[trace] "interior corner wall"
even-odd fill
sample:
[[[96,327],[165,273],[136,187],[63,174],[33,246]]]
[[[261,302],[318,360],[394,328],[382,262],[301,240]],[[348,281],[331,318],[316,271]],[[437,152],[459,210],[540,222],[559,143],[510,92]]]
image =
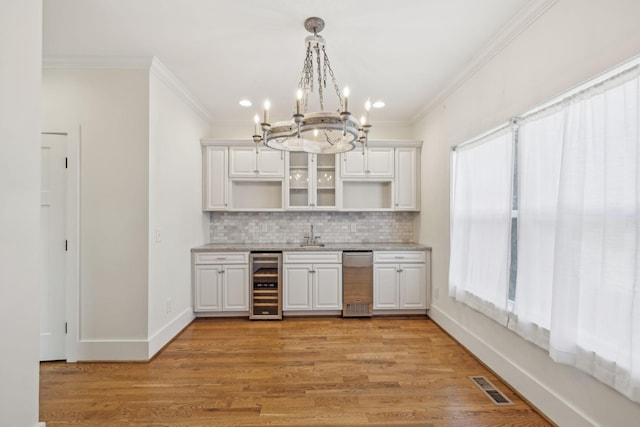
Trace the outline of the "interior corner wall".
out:
[[[38,426],[39,406],[39,338],[40,250],[40,101],[42,49],[42,5],[40,0],[25,0],[18,2],[0,2],[0,152],[0,299],[0,339],[3,349],[0,353],[0,426]]]
[[[148,269],[148,166],[149,152],[148,118],[149,80],[148,69],[116,69],[48,68],[43,70],[43,127],[53,129],[62,123],[80,125],[80,229],[79,338],[77,352],[78,360],[110,359],[147,359]]]
[[[200,115],[163,79],[155,75],[153,64],[150,75],[149,166],[149,288],[149,358],[194,319],[191,292],[191,270],[190,249],[209,240],[202,230],[208,230],[209,215],[202,211],[202,179],[201,166],[202,162],[200,139],[209,134],[209,123]]]
[[[420,220],[420,243],[433,246],[433,296],[430,316],[558,425],[565,426],[599,425],[606,426],[634,426],[640,418],[640,405],[574,368],[554,363],[545,352],[489,319],[448,297],[450,147],[472,138],[570,89],[640,53],[640,27],[636,18],[640,15],[640,2],[633,0],[586,1],[576,0],[561,0],[556,3],[440,103],[432,108],[414,128],[414,138],[424,140],[422,155],[422,193],[423,207]]]

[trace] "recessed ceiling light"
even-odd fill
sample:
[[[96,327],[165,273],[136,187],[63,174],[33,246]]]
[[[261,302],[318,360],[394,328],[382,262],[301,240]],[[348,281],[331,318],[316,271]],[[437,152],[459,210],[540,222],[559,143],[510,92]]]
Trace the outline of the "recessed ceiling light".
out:
[[[380,101],[376,101],[371,105],[375,108],[382,108],[386,105],[385,104],[383,101],[379,100]]]
[[[243,99],[239,101],[239,104],[244,107],[248,107],[252,106],[252,102],[250,100],[246,99]]]

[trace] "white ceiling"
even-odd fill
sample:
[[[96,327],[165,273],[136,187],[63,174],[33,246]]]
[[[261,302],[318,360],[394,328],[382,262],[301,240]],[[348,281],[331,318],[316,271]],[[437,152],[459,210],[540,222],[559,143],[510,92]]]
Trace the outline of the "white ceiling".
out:
[[[327,52],[340,87],[347,85],[351,88],[350,110],[359,116],[361,108],[367,98],[385,100],[386,108],[371,112],[372,123],[404,123],[414,121],[449,86],[488,52],[487,47],[505,38],[505,27],[513,33],[514,22],[531,13],[532,5],[539,0],[204,0],[44,0],[43,50],[45,58],[103,56],[126,57],[157,57],[209,112],[213,122],[249,122],[267,97],[273,105],[272,117],[283,120],[290,115],[295,102],[295,94],[305,54],[304,40],[308,33],[302,25],[308,16],[322,17],[326,24],[321,34],[327,41]],[[252,99],[254,106],[246,109],[237,104],[241,98]],[[331,103],[336,102],[332,88],[328,88]]]

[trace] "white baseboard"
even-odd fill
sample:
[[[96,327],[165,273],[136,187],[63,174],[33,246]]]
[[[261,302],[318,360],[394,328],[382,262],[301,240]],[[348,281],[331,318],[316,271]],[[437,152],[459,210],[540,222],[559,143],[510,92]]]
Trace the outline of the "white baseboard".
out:
[[[38,423],[33,427],[46,427],[46,423],[44,422],[40,422]]]
[[[489,344],[479,336],[465,327],[447,313],[432,305],[429,312],[429,317],[456,340],[471,352],[505,381],[513,387],[517,384],[517,390],[528,400],[547,416],[563,425],[581,426],[586,425],[595,425],[591,419],[569,403],[565,401],[553,390],[549,388],[532,375],[517,362]],[[535,395],[535,399],[530,398]]]
[[[148,360],[148,340],[80,340],[77,344],[77,361],[144,361]]]
[[[77,344],[77,361],[147,361],[164,346],[169,342],[185,327],[190,324],[194,318],[193,309],[189,307],[177,316],[147,340],[80,340]]]
[[[195,319],[193,309],[189,307],[149,338],[148,347],[148,352],[147,356],[149,360],[179,333]]]

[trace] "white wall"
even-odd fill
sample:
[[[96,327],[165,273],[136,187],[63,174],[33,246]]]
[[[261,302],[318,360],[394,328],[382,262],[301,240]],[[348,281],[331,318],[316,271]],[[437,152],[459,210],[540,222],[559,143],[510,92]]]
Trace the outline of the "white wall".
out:
[[[190,248],[205,243],[204,229],[208,231],[209,215],[202,212],[201,138],[209,134],[209,124],[205,117],[197,113],[176,88],[175,78],[155,59],[150,73],[149,168],[149,329],[150,344],[149,358],[193,319],[191,288]],[[156,238],[156,232],[159,232],[160,242]]]
[[[43,126],[51,130],[63,124],[80,124],[80,308],[78,359],[143,359],[147,357],[148,253],[149,138],[148,118],[149,80],[148,69],[104,69],[48,68],[43,71]]]
[[[2,347],[0,354],[0,426],[32,427],[37,425],[38,418],[39,354],[38,350],[39,334],[38,296],[39,285],[40,163],[40,91],[42,6],[40,0],[23,0],[19,2],[0,2],[0,269],[0,340]]]
[[[546,353],[494,322],[448,297],[449,209],[449,148],[496,126],[620,63],[640,53],[640,3],[636,0],[611,0],[605,1],[559,0],[543,15],[438,105],[434,106],[415,127],[415,139],[424,139],[422,163],[422,199],[424,207],[420,219],[420,242],[433,247],[433,295],[431,317],[552,419],[561,426],[601,425],[606,426],[635,426],[640,416],[640,406],[576,369],[553,363]]]

